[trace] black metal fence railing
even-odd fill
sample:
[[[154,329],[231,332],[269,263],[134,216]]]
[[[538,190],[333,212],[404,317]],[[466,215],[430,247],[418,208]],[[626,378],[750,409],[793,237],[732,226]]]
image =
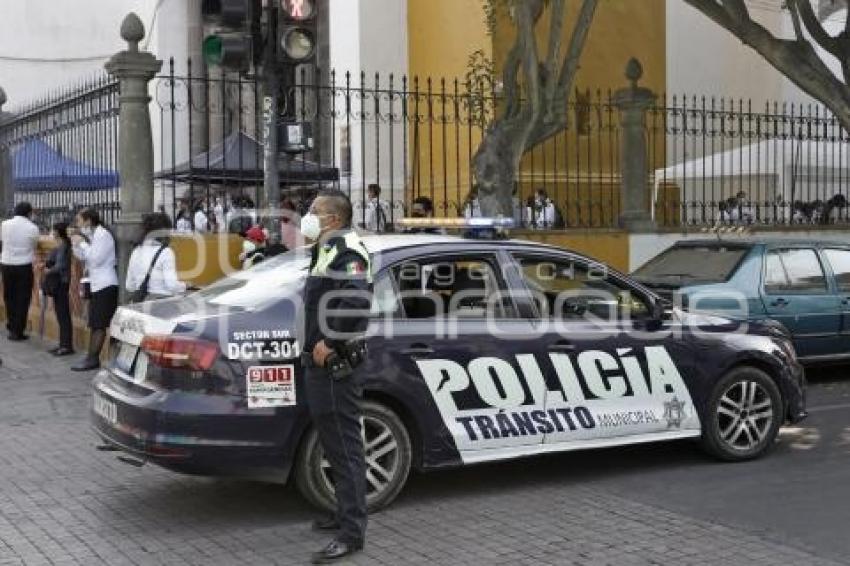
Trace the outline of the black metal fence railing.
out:
[[[0,147],[8,151],[14,202],[30,201],[36,210],[35,219],[45,230],[55,221],[72,219],[76,211],[87,206],[97,207],[107,222],[114,222],[120,210],[118,167],[118,83],[104,75],[78,85],[52,94],[39,101],[18,109],[0,128]]]
[[[773,224],[825,224],[846,223],[850,212],[847,207],[850,166],[848,159],[848,135],[835,118],[820,106],[782,103],[767,103],[759,108],[751,101],[704,97],[673,96],[666,104],[652,108],[646,121],[652,151],[664,158],[653,158],[654,162],[665,164],[651,173],[656,217],[661,224],[701,225],[722,223]]]
[[[367,186],[378,186],[387,223],[392,226],[418,196],[431,198],[437,217],[479,213],[474,200],[473,156],[504,100],[495,90],[454,80],[331,72],[299,75],[296,86],[284,91],[284,121],[312,123],[314,145],[307,153],[279,156],[280,189],[285,207],[302,210],[317,189],[331,186],[347,192],[354,202],[356,223],[374,227],[375,207],[367,201]],[[850,177],[847,135],[835,118],[819,107],[772,103],[757,108],[754,102],[705,97],[663,96],[646,112],[645,129],[649,155],[647,177],[651,213],[661,226],[701,226],[717,224],[834,224],[848,221],[846,182]],[[155,154],[155,204],[189,230],[198,220],[222,229],[231,228],[235,213],[255,209],[262,200],[264,149],[262,87],[256,78],[216,73],[188,62],[178,74],[173,59],[151,87]],[[110,222],[118,215],[117,142],[118,84],[103,77],[24,109],[0,128],[0,142],[13,153],[16,199],[31,199],[47,221],[64,216],[81,205],[98,205]],[[576,90],[568,102],[569,126],[525,154],[516,178],[514,216],[526,227],[540,229],[616,227],[621,210],[621,129],[619,113],[610,91]]]

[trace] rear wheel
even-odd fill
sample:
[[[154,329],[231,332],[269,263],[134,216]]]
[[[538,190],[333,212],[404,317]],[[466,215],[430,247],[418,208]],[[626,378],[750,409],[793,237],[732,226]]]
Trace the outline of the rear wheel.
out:
[[[410,437],[404,423],[392,410],[380,404],[367,401],[363,403],[363,430],[367,467],[367,504],[370,511],[375,511],[386,506],[392,502],[404,486],[411,466],[412,456]],[[334,488],[333,471],[325,458],[316,430],[312,428],[307,432],[298,454],[295,472],[296,485],[303,496],[316,507],[333,512],[336,507]]]
[[[702,438],[704,448],[718,458],[729,461],[749,460],[761,456],[773,447],[779,429],[784,419],[783,403],[781,394],[775,382],[764,372],[754,367],[740,367],[731,371],[716,384],[711,395]]]

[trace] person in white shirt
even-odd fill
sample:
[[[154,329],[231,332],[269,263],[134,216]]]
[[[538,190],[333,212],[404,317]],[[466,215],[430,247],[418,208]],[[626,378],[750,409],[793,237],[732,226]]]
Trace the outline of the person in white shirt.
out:
[[[3,221],[0,227],[0,240],[2,240],[2,252],[0,258],[5,303],[7,314],[7,327],[9,340],[18,341],[27,339],[25,332],[32,295],[34,278],[33,271],[33,261],[39,237],[39,230],[31,220],[33,209],[29,202],[21,202],[15,206],[13,218]]]
[[[537,229],[551,229],[555,227],[556,219],[556,208],[553,201],[550,199],[544,189],[537,189],[534,205],[534,209],[536,213],[535,224]]]
[[[172,226],[170,220],[165,214],[151,213],[143,216],[143,228],[144,234],[142,243],[135,247],[130,257],[126,274],[125,289],[131,293],[142,290],[146,278],[150,275],[148,280],[145,299],[150,300],[169,297],[186,292],[187,285],[178,279],[176,268],[176,258],[173,250],[169,246],[169,237]]]
[[[473,186],[463,205],[463,215],[466,219],[481,217],[482,213],[478,196],[478,190],[477,186]]]
[[[364,229],[372,232],[381,233],[386,231],[389,217],[389,206],[387,202],[380,199],[381,189],[379,185],[375,184],[370,184],[367,189],[368,199],[366,205]]]
[[[194,228],[196,232],[203,233],[207,232],[209,229],[209,219],[206,210],[204,201],[197,206],[195,211],[194,218]]]
[[[71,368],[74,371],[85,371],[100,368],[100,356],[111,320],[118,306],[119,292],[115,241],[111,233],[103,226],[98,212],[92,208],[86,208],[77,215],[77,226],[81,234],[74,234],[72,238],[74,255],[85,264],[91,290],[88,308],[88,325],[91,331],[88,352],[85,358]]]

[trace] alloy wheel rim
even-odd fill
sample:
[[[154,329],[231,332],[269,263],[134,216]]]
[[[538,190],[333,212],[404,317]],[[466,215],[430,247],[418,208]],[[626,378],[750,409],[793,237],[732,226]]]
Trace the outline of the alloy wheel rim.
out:
[[[768,391],[756,381],[744,380],[733,384],[726,389],[721,396],[717,406],[716,415],[719,433],[722,440],[729,447],[737,451],[748,451],[754,449],[765,441],[773,423],[774,418],[773,403]]]
[[[396,476],[400,463],[398,442],[392,430],[384,421],[367,415],[361,419],[366,461],[367,499],[372,499],[384,492]],[[321,463],[321,476],[326,488],[333,494],[334,490],[333,470],[322,452]]]

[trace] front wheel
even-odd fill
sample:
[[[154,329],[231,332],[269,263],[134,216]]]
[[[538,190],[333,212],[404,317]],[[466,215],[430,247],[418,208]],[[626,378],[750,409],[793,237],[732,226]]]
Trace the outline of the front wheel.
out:
[[[366,400],[362,405],[362,425],[366,459],[367,505],[370,512],[383,508],[392,502],[404,486],[410,470],[412,458],[410,437],[402,420],[390,409],[383,405]],[[334,490],[333,471],[326,459],[315,429],[311,428],[307,433],[298,454],[295,472],[296,485],[303,496],[315,506],[330,512],[336,509]]]
[[[717,383],[712,391],[702,437],[703,446],[711,454],[725,461],[742,461],[760,457],[772,448],[784,417],[782,396],[775,382],[764,372],[754,367],[741,367],[732,370]]]

